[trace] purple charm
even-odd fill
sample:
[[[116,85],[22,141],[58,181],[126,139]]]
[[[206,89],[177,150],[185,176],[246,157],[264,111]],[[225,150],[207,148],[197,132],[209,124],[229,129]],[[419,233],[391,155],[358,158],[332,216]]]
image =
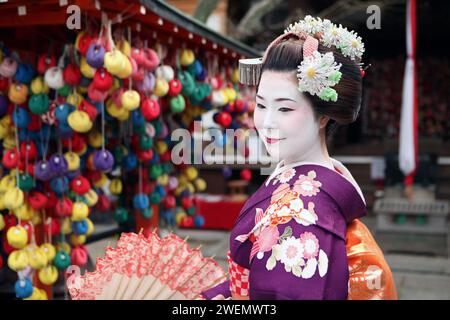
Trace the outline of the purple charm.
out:
[[[50,167],[52,171],[55,176],[62,175],[64,175],[68,170],[68,165],[66,160],[65,157],[60,155],[55,154],[51,156],[49,161]]]
[[[114,163],[114,158],[112,154],[107,150],[100,150],[95,152],[93,159],[93,163],[95,168],[99,171],[104,172],[108,172],[112,170]]]
[[[50,165],[48,161],[42,160],[40,161],[39,161],[35,164],[34,173],[37,180],[46,181],[50,180],[54,176]]]
[[[100,45],[95,43],[90,45],[86,54],[86,62],[92,67],[97,69],[103,67],[104,61],[105,49]]]

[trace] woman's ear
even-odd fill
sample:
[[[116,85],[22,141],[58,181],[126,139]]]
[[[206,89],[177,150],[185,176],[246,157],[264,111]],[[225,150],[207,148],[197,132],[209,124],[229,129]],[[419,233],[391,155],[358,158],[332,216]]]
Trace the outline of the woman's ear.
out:
[[[325,128],[327,124],[330,119],[329,117],[325,116],[324,117],[323,115],[319,117],[319,128],[321,129]]]

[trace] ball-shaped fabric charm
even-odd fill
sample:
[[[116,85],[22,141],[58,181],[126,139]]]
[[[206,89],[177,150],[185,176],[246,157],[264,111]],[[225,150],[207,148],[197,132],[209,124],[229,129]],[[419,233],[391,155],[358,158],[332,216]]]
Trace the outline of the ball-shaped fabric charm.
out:
[[[96,210],[100,212],[108,212],[111,206],[111,202],[108,196],[104,194],[99,196],[98,201],[96,205]]]
[[[23,250],[15,250],[9,254],[7,263],[9,268],[14,271],[17,272],[24,269],[28,266],[29,262],[29,257],[27,252]]]
[[[172,97],[176,96],[181,93],[182,87],[181,81],[177,79],[173,79],[169,81],[169,88],[168,95]]]
[[[55,154],[50,157],[49,162],[50,167],[54,175],[61,175],[65,174],[68,170],[68,165],[66,160],[64,156],[57,154]]]
[[[187,167],[184,173],[189,181],[191,181],[195,180],[198,176],[198,170],[194,167]]]
[[[48,219],[44,224],[44,228],[45,234],[55,236],[59,235],[61,231],[61,226],[59,220],[60,219]]]
[[[64,86],[63,71],[60,67],[50,67],[45,73],[44,78],[45,83],[52,89],[56,90],[61,88]]]
[[[80,245],[80,246],[75,247],[71,252],[71,260],[72,264],[82,267],[82,266],[86,265],[86,264],[88,260],[87,249],[83,246]]]
[[[114,49],[110,51],[105,53],[104,60],[104,66],[108,72],[109,72],[114,75],[118,75],[125,67],[126,61],[125,59],[127,59],[118,49]]]
[[[19,155],[17,149],[13,148],[15,149],[10,149],[5,152],[2,158],[2,163],[5,168],[10,169],[16,168],[18,164],[19,160]]]
[[[195,56],[194,52],[190,49],[185,48],[180,50],[180,64],[185,67],[190,65],[194,62],[195,58]]]
[[[136,194],[133,198],[133,207],[136,209],[143,210],[149,207],[149,205],[150,205],[148,196],[145,194],[139,193],[141,194]]]
[[[34,169],[34,176],[35,176],[37,180],[46,181],[50,180],[53,177],[54,173],[49,162],[44,160],[43,160],[36,162]]]
[[[141,210],[142,217],[145,219],[149,219],[152,218],[153,214],[153,210],[152,207],[151,207]]]
[[[114,163],[114,158],[112,154],[107,150],[99,150],[94,153],[93,162],[94,165],[97,170],[103,172],[108,172],[112,170]]]
[[[161,201],[161,197],[160,193],[156,192],[152,192],[149,197],[150,199],[150,203],[155,204],[159,204]]]
[[[86,202],[86,204],[90,207],[91,207],[95,206],[98,201],[98,194],[94,191],[96,190],[90,189],[85,195],[84,193],[84,198]]]
[[[92,128],[93,124],[89,116],[86,112],[78,110],[77,110],[73,112],[68,116],[68,123],[73,130],[77,132],[83,133],[87,132]]]
[[[24,227],[20,226],[14,226],[16,227],[11,227],[7,232],[7,240],[9,244],[10,245],[14,248],[17,249],[21,249],[25,247],[28,241],[28,233]]]
[[[57,194],[57,195],[61,195],[69,191],[69,182],[67,177],[65,176],[60,176],[62,177],[57,177],[53,178],[50,182],[50,186],[51,190]]]
[[[42,193],[38,191],[31,191],[28,196],[28,201],[30,205],[30,207],[34,209],[35,210],[41,210],[45,208],[47,203],[47,197]]]
[[[51,285],[55,283],[57,281],[58,277],[58,271],[56,267],[52,265],[43,268],[39,271],[38,276],[39,280],[44,284],[47,285]]]
[[[122,181],[119,179],[114,179],[112,180],[111,181],[109,187],[110,192],[117,195],[121,193],[122,191]]]
[[[90,190],[91,186],[89,180],[82,176],[78,176],[70,182],[70,187],[75,193],[79,195],[83,195]]]
[[[202,192],[206,190],[207,185],[205,180],[201,178],[199,178],[194,181],[194,185],[197,192]]]
[[[146,134],[142,134],[139,138],[139,147],[143,150],[148,150],[152,148],[153,144],[153,140],[150,136]]]
[[[73,204],[71,199],[67,197],[63,197],[59,199],[58,200],[55,207],[55,214],[59,217],[68,217],[72,215],[73,208]]]
[[[54,262],[53,262],[55,266],[56,267],[61,270],[65,270],[67,268],[71,265],[71,261],[70,256],[67,252],[63,250],[59,250],[56,254],[55,257]]]
[[[77,64],[69,63],[66,67],[63,72],[63,78],[65,83],[70,85],[73,86],[78,86],[80,83],[82,76],[81,72]]]
[[[141,109],[143,117],[148,121],[155,119],[159,116],[161,111],[160,106],[157,100],[156,99],[144,98],[141,105]]]
[[[62,103],[64,104],[59,104],[55,109],[55,118],[60,122],[66,122],[69,115],[69,114],[75,110],[75,107],[72,105],[68,103]]]
[[[77,235],[84,235],[87,233],[88,229],[88,225],[87,220],[82,220],[80,221],[76,221],[72,222],[72,228],[73,232]]]
[[[200,215],[196,215],[195,217],[194,215],[194,223],[195,227],[200,228],[204,226],[205,222],[205,221],[204,217]]]
[[[14,123],[18,128],[22,129],[26,129],[30,123],[31,122],[31,118],[29,114],[24,108],[18,107],[13,111],[13,116],[12,118]]]
[[[33,178],[30,174],[26,173],[19,175],[18,187],[23,191],[26,192],[30,191],[34,186],[34,182]]]
[[[64,154],[64,159],[65,157],[68,166],[68,170],[70,171],[74,171],[79,169],[80,167],[80,158],[75,152],[69,151]]]
[[[182,88],[181,93],[186,96],[189,96],[194,92],[195,88],[195,82],[192,76],[189,72],[185,71],[182,72],[181,71],[178,77],[182,85]]]
[[[72,234],[70,238],[71,243],[75,246],[82,245],[86,243],[86,239],[87,239],[86,235],[80,235]]]
[[[28,252],[29,258],[29,263],[31,267],[32,268],[38,270],[44,268],[48,263],[47,254],[46,256],[45,252],[38,247],[34,248],[30,248]]]
[[[242,179],[246,181],[250,181],[252,177],[252,173],[251,170],[247,169],[243,169],[242,171],[241,169],[240,175],[241,179]]]
[[[56,255],[56,250],[54,246],[50,243],[45,243],[41,245],[40,248],[47,256],[48,261],[53,261]]]
[[[31,282],[28,278],[24,278],[16,281],[15,286],[15,293],[17,298],[22,299],[27,298],[31,296],[33,292],[33,286]]]
[[[123,207],[119,207],[115,209],[114,214],[114,220],[118,223],[123,223],[127,221],[128,219],[128,211]]]
[[[162,78],[169,82],[174,79],[175,75],[173,68],[169,65],[161,65],[163,66],[159,66],[155,71],[155,74],[157,78]]]
[[[104,57],[106,52],[103,46],[99,44],[95,43],[92,43],[89,47],[86,53],[86,62],[92,67],[96,69],[103,67],[104,61]]]
[[[22,206],[24,202],[24,195],[23,191],[18,188],[13,188],[8,190],[7,190],[5,194],[4,193],[3,201],[5,208],[12,210],[14,210]]]
[[[30,97],[29,102],[29,107],[30,111],[34,114],[41,115],[47,112],[49,108],[49,99],[47,95],[43,93],[39,93],[41,94],[35,94]]]
[[[44,74],[47,69],[51,67],[56,66],[56,60],[55,56],[46,54],[42,54],[41,56],[40,54],[38,61],[37,70],[39,74]]]
[[[28,93],[28,88],[25,84],[15,83],[17,84],[12,84],[9,86],[8,95],[9,100],[15,104],[19,105],[24,103],[26,101]]]
[[[183,227],[188,228],[193,227],[194,223],[193,217],[191,216],[185,216],[181,222],[180,226]]]
[[[137,167],[138,160],[135,154],[131,152],[128,155],[123,158],[122,164],[125,171],[129,171]]]
[[[127,90],[122,94],[121,99],[121,103],[123,107],[130,111],[137,109],[140,105],[140,96],[138,92],[134,90]]]
[[[94,75],[92,84],[95,89],[102,91],[106,91],[110,90],[113,86],[113,77],[106,69],[102,68],[96,71]]]
[[[79,221],[83,220],[87,218],[89,214],[89,210],[88,206],[85,203],[78,201],[73,204],[72,215],[72,220],[75,221]]]
[[[180,113],[184,111],[186,104],[183,95],[179,94],[176,96],[171,98],[170,101],[170,107],[172,112],[175,113]]]
[[[165,79],[161,78],[157,78],[156,80],[155,87],[153,91],[153,94],[158,97],[161,97],[166,96],[169,90],[169,85],[167,81]]]

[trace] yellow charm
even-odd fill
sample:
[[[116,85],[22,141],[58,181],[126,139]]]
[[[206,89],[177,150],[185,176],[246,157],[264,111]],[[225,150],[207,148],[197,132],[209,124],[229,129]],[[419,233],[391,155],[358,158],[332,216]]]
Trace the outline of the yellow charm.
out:
[[[88,217],[89,212],[89,208],[88,207],[85,203],[81,202],[78,201],[73,204],[72,215],[72,217],[71,217],[73,221],[80,221]]]
[[[45,251],[38,247],[39,248],[34,249],[29,252],[29,263],[32,268],[37,270],[40,269],[44,268],[48,263],[48,259],[46,254]]]
[[[40,270],[38,274],[39,279],[43,284],[47,285],[51,285],[55,283],[57,281],[58,277],[58,271],[56,267],[52,265],[50,265]]]
[[[9,256],[8,257],[8,265],[10,269],[16,272],[17,272],[24,269],[28,266],[29,262],[28,253],[23,250],[16,250],[12,252],[11,252]]]
[[[24,202],[24,195],[22,191],[18,188],[11,188],[13,189],[8,189],[5,194],[3,199],[5,207],[8,209],[13,210],[18,208],[22,206]]]
[[[24,227],[20,226],[15,226],[10,228],[9,228],[7,232],[7,240],[9,245],[16,249],[21,249],[25,247],[28,241],[28,235],[27,231]]]
[[[41,245],[40,248],[46,255],[49,262],[51,262],[54,258],[56,254],[56,250],[54,246],[50,243],[45,243]]]

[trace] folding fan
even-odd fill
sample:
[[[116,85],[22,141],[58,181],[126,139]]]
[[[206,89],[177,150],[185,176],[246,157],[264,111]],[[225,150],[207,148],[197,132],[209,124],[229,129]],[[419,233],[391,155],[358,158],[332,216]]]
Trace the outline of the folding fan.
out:
[[[204,258],[199,248],[191,250],[186,241],[172,233],[162,238],[158,237],[156,229],[147,238],[143,234],[123,233],[117,243],[116,248],[107,247],[104,258],[97,258],[95,271],[87,272],[83,275],[72,274],[67,280],[68,290],[73,300],[146,300],[150,299],[159,300],[183,300],[200,298],[200,293],[218,284],[224,280],[226,275],[220,266],[211,258]]]

